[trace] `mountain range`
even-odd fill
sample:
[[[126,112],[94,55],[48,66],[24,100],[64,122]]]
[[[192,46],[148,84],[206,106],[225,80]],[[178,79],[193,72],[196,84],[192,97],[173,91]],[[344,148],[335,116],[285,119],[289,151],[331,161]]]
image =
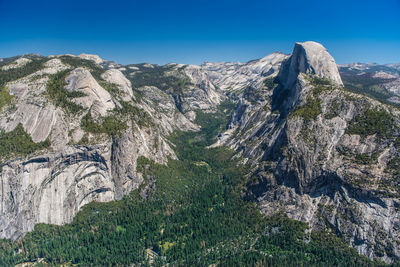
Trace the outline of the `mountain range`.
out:
[[[205,263],[222,265],[251,264],[265,265],[278,263],[314,265],[379,265],[400,263],[400,163],[400,64],[381,65],[370,63],[336,64],[333,58],[321,44],[309,41],[295,44],[292,54],[274,53],[263,58],[245,63],[222,62],[197,65],[174,64],[160,65],[146,63],[122,65],[89,54],[46,56],[32,54],[0,59],[0,123],[1,201],[0,234],[4,264],[42,261],[57,264],[144,264],[201,265]],[[94,240],[106,246],[105,238],[95,239],[102,226],[110,226],[103,231],[122,239],[122,235],[141,233],[129,240],[138,258],[117,258],[123,252],[101,252],[111,256],[104,262],[91,250],[81,250]],[[131,231],[117,213],[134,206],[125,216],[145,223]],[[186,204],[190,208],[190,216],[183,212]],[[170,233],[171,224],[180,225]],[[221,212],[215,219],[210,212]],[[224,221],[228,228],[217,224]]]

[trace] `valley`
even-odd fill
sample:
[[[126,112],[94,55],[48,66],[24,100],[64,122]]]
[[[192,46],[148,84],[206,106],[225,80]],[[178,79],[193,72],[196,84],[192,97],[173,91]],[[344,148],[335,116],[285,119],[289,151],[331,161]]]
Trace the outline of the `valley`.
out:
[[[399,72],[395,65],[348,64],[338,66],[327,50],[318,42],[295,43],[291,56],[277,52],[263,58],[245,63],[205,63],[201,65],[170,64],[160,65],[146,63],[123,65],[86,54],[53,56],[27,55],[5,59],[0,62],[0,158],[1,165],[0,264],[7,266],[25,263],[72,266],[103,265],[241,266],[379,266],[400,264],[399,164],[400,112],[397,105]]]

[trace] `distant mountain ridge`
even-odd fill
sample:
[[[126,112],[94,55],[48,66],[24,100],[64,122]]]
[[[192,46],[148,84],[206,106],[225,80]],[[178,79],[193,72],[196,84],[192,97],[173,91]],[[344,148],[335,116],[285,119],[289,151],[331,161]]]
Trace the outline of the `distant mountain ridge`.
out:
[[[364,93],[385,102],[396,104],[400,104],[400,63],[380,65],[375,63],[352,63],[346,64],[339,65],[339,70],[345,83],[345,86],[357,92]]]
[[[400,71],[397,64],[379,65],[371,63],[357,63],[337,65],[325,47],[315,42],[295,43],[292,55],[274,53],[263,58],[245,63],[205,63],[199,66],[173,63],[161,66],[147,63],[122,65],[89,54],[49,56],[27,55],[0,60],[0,197],[1,201],[0,238],[20,239],[40,223],[63,225],[71,222],[81,209],[90,202],[107,202],[121,199],[132,192],[138,192],[144,200],[157,186],[144,168],[138,168],[140,159],[145,158],[155,164],[167,165],[170,159],[178,160],[176,146],[170,138],[176,132],[197,132],[202,128],[197,120],[212,124],[211,114],[223,113],[230,118],[227,124],[217,132],[212,132],[210,148],[225,147],[234,150],[234,156],[248,167],[248,173],[244,175],[240,194],[246,201],[253,202],[266,217],[281,213],[292,219],[307,222],[315,230],[335,233],[360,253],[369,257],[391,263],[400,259],[399,167],[400,145]],[[208,166],[206,162],[195,162],[199,166]],[[235,108],[226,108],[227,103]]]

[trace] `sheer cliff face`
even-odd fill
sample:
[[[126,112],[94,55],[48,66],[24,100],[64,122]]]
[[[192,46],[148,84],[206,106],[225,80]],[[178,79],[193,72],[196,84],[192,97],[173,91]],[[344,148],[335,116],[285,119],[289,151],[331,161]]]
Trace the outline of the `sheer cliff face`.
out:
[[[336,64],[333,58],[321,44],[314,42],[310,41],[308,42],[300,43],[296,43],[290,61],[288,75],[287,77],[281,77],[282,80],[285,80],[285,86],[291,86],[291,83],[296,80],[299,73],[314,74],[318,76],[318,77],[330,79],[332,81],[337,84],[342,85],[342,81]]]
[[[333,231],[344,238],[362,254],[388,262],[400,257],[398,240],[400,239],[399,146],[400,122],[398,109],[345,89],[334,59],[322,45],[314,42],[295,43],[292,55],[274,53],[261,59],[243,63],[206,63],[200,66],[173,64],[163,66],[144,64],[123,66],[92,55],[19,58],[1,65],[0,91],[4,84],[12,96],[11,101],[0,109],[0,134],[10,133],[21,125],[34,143],[49,141],[50,147],[26,154],[14,154],[1,158],[0,185],[0,238],[17,238],[29,231],[38,223],[64,224],[70,222],[82,206],[92,201],[105,201],[118,200],[141,185],[144,179],[136,170],[136,159],[142,155],[163,165],[176,156],[168,137],[173,131],[196,131],[200,127],[194,123],[197,111],[213,112],[222,101],[229,99],[238,102],[225,131],[219,134],[217,141],[213,146],[228,145],[252,167],[243,195],[246,199],[257,202],[261,211],[268,215],[282,211],[292,218],[309,222],[313,228]],[[19,68],[24,75],[16,74],[8,79],[7,74]]]
[[[20,58],[2,66],[3,75],[8,82],[4,85],[13,97],[12,101],[0,111],[0,128],[3,133],[12,132],[20,124],[35,143],[49,141],[50,147],[41,151],[37,151],[26,156],[10,155],[1,159],[0,186],[1,209],[0,224],[0,238],[17,238],[29,231],[38,223],[48,223],[60,225],[70,222],[82,206],[92,201],[106,201],[117,200],[137,188],[143,181],[142,175],[136,173],[136,161],[138,157],[143,156],[165,165],[169,158],[177,158],[167,137],[174,130],[195,131],[200,128],[192,122],[196,116],[195,110],[214,111],[219,103],[227,98],[224,92],[218,90],[209,77],[210,71],[201,67],[172,64],[165,66],[145,64],[127,67],[104,61],[97,56],[82,55],[78,57],[70,56],[61,56],[53,58]],[[241,77],[240,87],[256,79],[261,71],[259,65],[257,73],[251,71],[251,67],[244,65],[247,70]],[[16,78],[6,71],[19,68],[25,74]],[[115,121],[121,121],[124,125],[123,130],[116,133],[118,124],[114,125]],[[111,130],[102,130],[102,123],[111,125]],[[137,81],[144,77],[150,79],[138,85]]]
[[[283,62],[279,72],[266,80],[264,87],[253,87],[244,92],[226,132],[222,133],[216,145],[226,144],[237,150],[256,169],[247,185],[246,198],[256,200],[261,210],[268,215],[278,212],[284,212],[291,218],[308,222],[316,229],[328,229],[341,235],[362,254],[389,262],[394,258],[400,258],[399,244],[400,232],[399,196],[398,177],[393,174],[399,155],[398,140],[400,127],[398,110],[366,97],[352,93],[344,89],[334,60],[321,45],[312,42],[296,43],[292,56]]]
[[[106,201],[117,200],[137,188],[143,181],[141,175],[136,173],[136,161],[138,157],[143,156],[165,165],[169,158],[177,158],[166,137],[174,130],[193,131],[200,129],[177,110],[173,96],[155,87],[144,87],[133,89],[129,80],[117,69],[104,69],[87,61],[72,61],[76,66],[69,65],[71,58],[63,56],[59,58],[47,59],[17,60],[18,66],[39,60],[44,61],[38,70],[18,79],[8,82],[6,86],[13,98],[12,102],[1,110],[0,119],[0,128],[3,133],[11,132],[20,124],[35,142],[49,141],[50,147],[41,151],[37,151],[26,156],[12,155],[1,159],[0,186],[1,212],[0,221],[0,238],[17,238],[29,231],[38,223],[48,223],[60,225],[70,222],[82,206],[92,201]],[[68,96],[62,100],[59,93],[50,92],[49,85],[57,83],[57,78],[59,83],[55,89]],[[93,120],[89,123],[84,123],[88,115]],[[100,128],[106,124],[111,125],[109,130]],[[204,108],[213,108],[217,103],[212,103]],[[119,120],[123,126],[114,123]],[[203,90],[195,86],[191,86],[195,89]],[[74,107],[76,111],[71,111],[70,107]]]

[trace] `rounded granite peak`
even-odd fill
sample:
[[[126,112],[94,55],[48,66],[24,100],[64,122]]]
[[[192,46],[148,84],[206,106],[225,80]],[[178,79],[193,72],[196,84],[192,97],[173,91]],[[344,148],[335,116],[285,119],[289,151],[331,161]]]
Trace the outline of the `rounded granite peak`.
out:
[[[291,67],[295,72],[302,73],[309,73],[314,74],[322,78],[326,78],[339,85],[343,85],[338,69],[336,62],[323,45],[319,43],[312,41],[308,41],[303,43],[297,42],[295,45],[292,56],[291,63]]]
[[[91,54],[81,53],[83,54],[78,55],[79,58],[89,60],[95,62],[96,64],[100,64],[104,62],[104,61],[101,57],[97,55]]]
[[[321,44],[317,42],[313,41],[308,41],[304,42],[296,42],[295,45],[299,45],[305,47],[317,49],[322,49],[326,50],[326,48]]]

